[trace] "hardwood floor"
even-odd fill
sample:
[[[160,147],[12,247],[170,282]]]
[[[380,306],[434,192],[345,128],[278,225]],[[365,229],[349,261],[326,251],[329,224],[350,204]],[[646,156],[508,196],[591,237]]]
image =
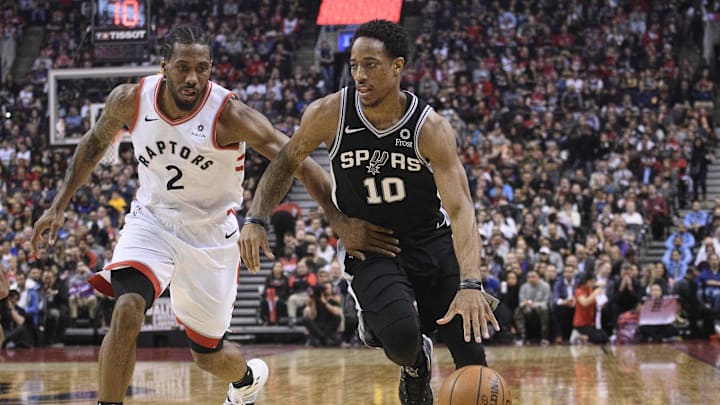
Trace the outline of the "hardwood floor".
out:
[[[511,387],[514,404],[561,404],[565,405],[620,404],[717,404],[720,391],[720,344],[709,342],[684,342],[676,344],[608,346],[604,352],[599,346],[492,346],[487,348],[490,365],[502,374]],[[268,362],[272,375],[257,404],[298,405],[397,405],[398,368],[385,359],[382,351],[371,349],[310,349],[294,345],[248,345],[243,348],[249,357],[260,356]],[[42,349],[0,352],[0,405],[51,404],[96,404],[97,347],[71,347],[62,349]],[[227,384],[201,371],[192,364],[187,349],[139,349],[137,365],[125,404],[222,404]],[[437,391],[443,379],[454,370],[447,348],[439,345],[434,352],[433,387]]]

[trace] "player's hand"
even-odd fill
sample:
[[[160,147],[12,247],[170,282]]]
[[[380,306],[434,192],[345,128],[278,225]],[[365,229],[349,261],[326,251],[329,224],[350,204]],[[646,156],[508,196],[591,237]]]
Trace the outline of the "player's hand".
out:
[[[274,255],[270,249],[266,231],[263,226],[256,224],[248,223],[243,226],[239,236],[238,244],[240,248],[241,259],[251,273],[255,273],[260,270],[260,249],[262,248],[266,257],[272,260],[275,258]]]
[[[391,257],[395,257],[400,251],[399,245],[399,240],[393,236],[393,230],[372,224],[362,219],[343,216],[341,219],[331,224],[334,230],[338,235],[346,249],[348,254],[353,256],[361,260],[365,259],[363,252],[369,252],[376,253]]]
[[[457,315],[461,316],[463,322],[464,338],[465,342],[470,342],[472,338],[472,334],[474,331],[474,340],[478,343],[482,342],[482,338],[490,339],[487,324],[489,321],[497,332],[501,329],[495,317],[490,306],[484,296],[482,291],[471,289],[462,289],[457,292],[444,317],[435,321],[440,325],[446,325]]]
[[[48,229],[50,229],[48,236],[48,242],[49,246],[53,246],[55,242],[58,230],[63,226],[65,221],[64,210],[58,210],[54,207],[50,207],[47,211],[44,212],[34,225],[31,242],[33,254],[37,255],[39,248],[39,242],[41,239],[44,232]]]

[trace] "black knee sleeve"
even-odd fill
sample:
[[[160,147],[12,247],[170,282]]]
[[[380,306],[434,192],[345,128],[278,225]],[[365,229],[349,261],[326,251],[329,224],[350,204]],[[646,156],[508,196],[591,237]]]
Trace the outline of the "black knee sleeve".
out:
[[[133,268],[123,268],[121,269],[113,270],[111,274],[111,282],[116,300],[122,295],[128,293],[135,293],[141,295],[144,299],[146,304],[145,309],[149,309],[153,304],[155,296],[155,290],[152,283],[143,273]]]
[[[419,326],[419,321],[412,307],[409,307],[400,301],[396,301],[386,307],[382,313],[364,313],[364,320],[371,329],[374,335],[381,343],[387,357],[395,363],[401,366],[414,366],[421,350],[421,336]]]

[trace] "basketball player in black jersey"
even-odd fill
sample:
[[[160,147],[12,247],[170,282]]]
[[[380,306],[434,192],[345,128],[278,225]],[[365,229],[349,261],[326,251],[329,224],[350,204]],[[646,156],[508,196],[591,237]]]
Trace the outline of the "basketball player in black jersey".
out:
[[[407,59],[409,40],[404,28],[388,21],[376,20],[360,25],[352,40],[350,67],[355,85],[313,102],[304,114],[299,130],[268,167],[259,184],[249,215],[250,222],[259,222],[268,216],[290,187],[294,170],[321,142],[328,144],[334,181],[333,198],[340,211],[350,217],[360,218],[394,231],[393,237],[399,240],[400,253],[384,256],[369,252],[348,251],[344,270],[353,277],[351,287],[361,308],[360,333],[366,344],[383,348],[387,357],[401,367],[400,396],[402,404],[433,404],[430,383],[430,366],[432,343],[425,335],[437,328],[449,348],[457,367],[473,364],[487,365],[481,337],[488,338],[488,321],[498,330],[499,326],[482,291],[479,272],[480,242],[466,176],[457,154],[455,133],[447,121],[411,93],[400,89],[401,74]],[[243,260],[251,270],[259,267],[260,247],[271,256],[264,228],[250,223],[242,229],[240,244]]]

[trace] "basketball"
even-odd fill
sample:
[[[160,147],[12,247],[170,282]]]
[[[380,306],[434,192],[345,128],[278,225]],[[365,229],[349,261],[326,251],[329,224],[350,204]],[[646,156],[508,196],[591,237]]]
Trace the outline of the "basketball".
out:
[[[439,393],[439,405],[508,405],[512,403],[509,386],[505,381],[501,375],[491,368],[477,365],[473,365],[460,368],[456,370],[445,379],[441,386]]]

